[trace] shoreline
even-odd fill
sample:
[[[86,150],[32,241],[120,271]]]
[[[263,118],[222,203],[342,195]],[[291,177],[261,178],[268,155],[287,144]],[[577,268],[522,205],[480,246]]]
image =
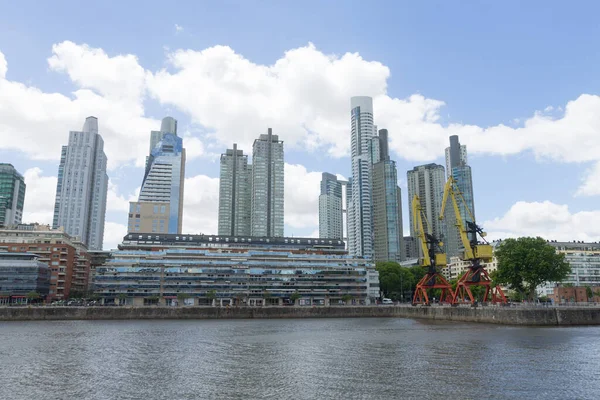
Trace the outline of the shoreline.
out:
[[[176,319],[274,319],[297,318],[405,318],[500,324],[506,325],[541,326],[589,326],[600,325],[600,307],[540,307],[530,308],[486,306],[477,308],[436,306],[431,307],[393,306],[360,306],[306,307],[275,306],[261,307],[214,307],[188,306],[174,307],[158,306],[72,307],[30,307],[0,307],[0,321],[39,321],[62,320],[153,320]]]

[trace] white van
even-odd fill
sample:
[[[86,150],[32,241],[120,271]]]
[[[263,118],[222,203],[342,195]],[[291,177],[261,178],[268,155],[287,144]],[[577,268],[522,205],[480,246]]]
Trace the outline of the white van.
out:
[[[387,298],[383,298],[382,303],[382,304],[387,305],[393,305],[393,301],[391,299]]]

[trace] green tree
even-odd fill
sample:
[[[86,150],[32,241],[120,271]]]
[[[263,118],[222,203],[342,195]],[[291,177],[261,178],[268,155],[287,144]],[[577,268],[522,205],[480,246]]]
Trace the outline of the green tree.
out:
[[[177,294],[178,305],[183,305],[185,301],[185,299],[190,298],[190,296],[188,293],[184,293],[182,292]]]
[[[301,296],[298,291],[296,291],[290,296],[290,300],[295,304],[301,297]]]
[[[206,293],[207,300],[208,298],[213,306],[214,303],[214,301],[217,297],[217,294],[215,290],[211,290]]]
[[[591,301],[593,297],[594,294],[592,288],[590,286],[586,286],[586,294],[588,301]]]
[[[119,305],[124,304],[128,296],[124,293],[120,293],[117,297],[119,301]]]
[[[353,299],[353,295],[352,297],[350,294],[346,294],[342,296],[342,300],[347,304]]]
[[[542,237],[522,237],[517,239],[506,239],[498,246],[495,252],[498,262],[498,270],[494,276],[496,281],[502,285],[508,285],[514,290],[528,295],[532,301],[535,297],[535,289],[544,282],[560,282],[565,279],[571,270],[569,263],[565,261],[565,255],[556,253],[555,248],[547,243]]]
[[[27,301],[32,303],[40,299],[40,295],[36,291],[32,291],[28,293],[27,292],[26,298],[29,300]]]
[[[414,292],[416,285],[426,272],[422,267],[416,267],[406,268],[395,262],[377,262],[376,267],[379,273],[380,288],[384,295],[384,296],[395,300],[399,300],[403,297],[409,296]]]

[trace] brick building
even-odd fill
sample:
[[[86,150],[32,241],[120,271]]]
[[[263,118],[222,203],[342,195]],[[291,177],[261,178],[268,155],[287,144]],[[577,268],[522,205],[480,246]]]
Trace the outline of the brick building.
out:
[[[548,296],[549,298],[553,300],[554,304],[576,303],[591,302],[600,302],[600,287],[591,287],[593,293],[592,297],[588,298],[587,288],[584,286],[571,286],[565,287],[563,286],[553,287],[553,293]]]
[[[90,258],[87,248],[78,238],[74,238],[67,234],[61,229],[51,229],[49,225],[29,224],[21,224],[4,229],[0,229],[0,248],[6,251],[21,253],[27,252],[39,255],[39,261],[46,263],[50,269],[50,277],[49,300],[58,300],[68,298],[72,291],[86,292],[89,286]]]

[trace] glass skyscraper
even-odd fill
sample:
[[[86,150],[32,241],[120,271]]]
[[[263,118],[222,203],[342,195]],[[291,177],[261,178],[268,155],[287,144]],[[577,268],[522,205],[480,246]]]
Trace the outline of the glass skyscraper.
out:
[[[185,151],[181,138],[177,136],[177,121],[170,117],[165,117],[162,122],[160,135],[156,135],[154,130],[151,134],[151,151],[149,155],[138,201],[130,204],[129,224],[128,228],[129,232],[154,233],[182,233],[183,200],[185,171]]]
[[[319,198],[319,238],[328,238],[343,239],[343,223],[342,188],[342,182],[338,180],[336,176],[330,173],[324,172],[322,175],[321,186],[321,190]]]
[[[251,198],[252,167],[248,162],[248,155],[243,155],[243,150],[239,150],[234,142],[232,149],[228,149],[221,155],[220,164],[219,200],[218,235],[234,236],[250,236],[251,231],[250,226]]]
[[[106,171],[107,160],[104,150],[104,142],[98,131],[98,121],[96,117],[88,117],[85,121],[82,131],[70,131],[68,145],[62,147],[57,186],[53,224],[54,228],[63,227],[67,234],[78,237],[91,250],[102,250],[106,209],[108,178]]]
[[[26,187],[23,176],[10,164],[4,163],[0,163],[0,227],[20,224],[22,220]]]
[[[444,236],[443,224],[439,219],[439,215],[443,198],[443,194],[445,182],[445,168],[441,165],[432,163],[415,167],[407,172],[408,199],[411,203],[414,195],[418,195],[420,199],[422,208],[428,223],[425,229],[438,240],[442,240]],[[414,227],[412,212],[409,212],[411,238],[417,238],[417,234]]]

